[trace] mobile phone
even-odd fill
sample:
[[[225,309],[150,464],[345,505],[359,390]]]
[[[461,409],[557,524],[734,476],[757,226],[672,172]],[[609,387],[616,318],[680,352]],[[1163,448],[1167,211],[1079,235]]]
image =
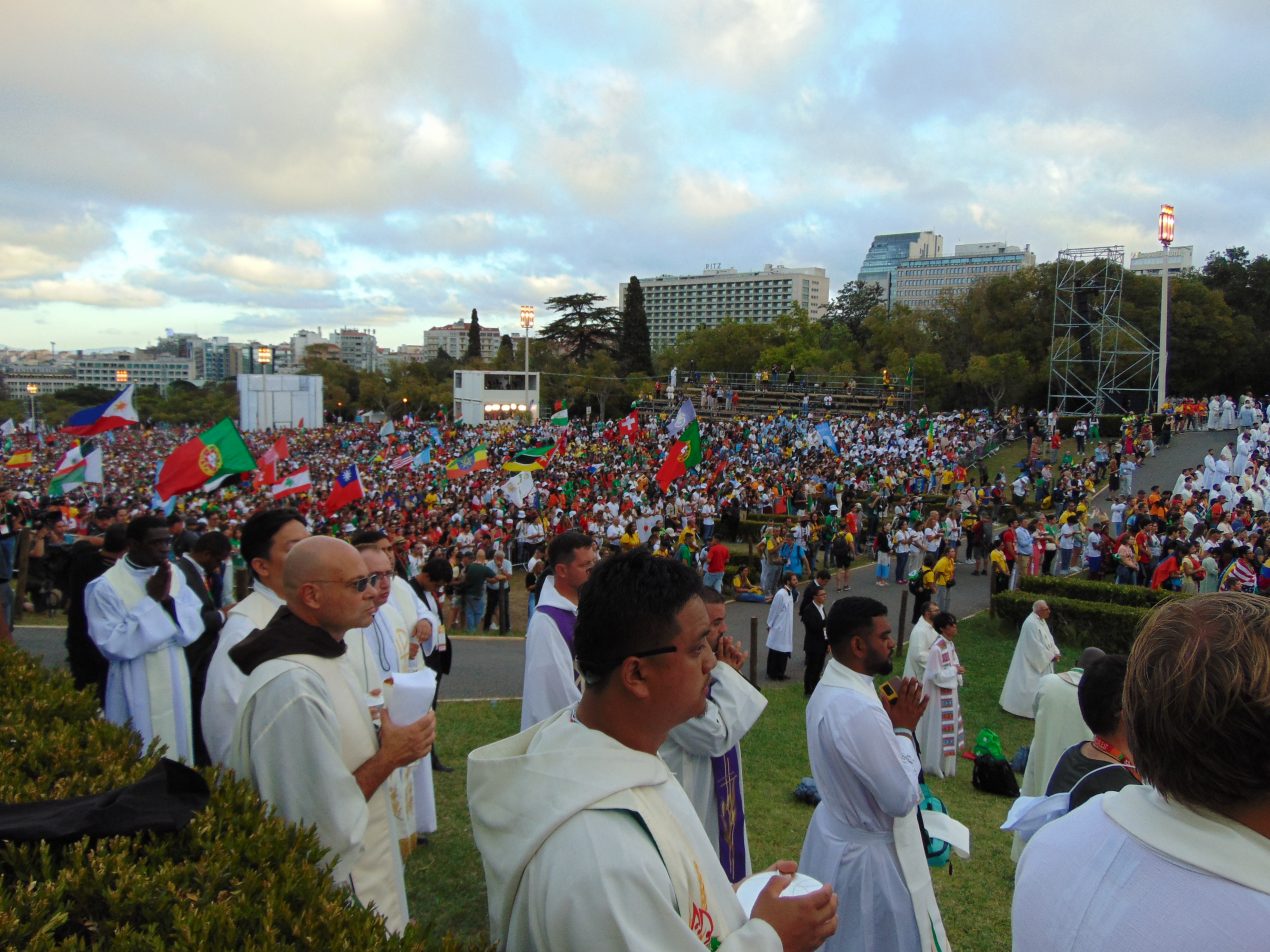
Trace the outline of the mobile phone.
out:
[[[893,705],[897,704],[899,700],[899,695],[892,683],[888,681],[881,685],[879,690],[886,703]]]

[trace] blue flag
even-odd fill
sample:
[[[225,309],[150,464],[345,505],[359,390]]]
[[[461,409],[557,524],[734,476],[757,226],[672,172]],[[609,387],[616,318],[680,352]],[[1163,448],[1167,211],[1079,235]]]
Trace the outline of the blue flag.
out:
[[[442,437],[437,427],[434,426],[429,428],[429,434],[435,445],[440,445],[442,442]]]
[[[431,462],[432,454],[431,447],[425,447],[411,460],[411,469],[417,469]]]
[[[815,427],[815,431],[819,436],[824,445],[831,449],[836,455],[840,455],[840,450],[837,441],[832,432],[831,428],[827,422],[820,422]]]

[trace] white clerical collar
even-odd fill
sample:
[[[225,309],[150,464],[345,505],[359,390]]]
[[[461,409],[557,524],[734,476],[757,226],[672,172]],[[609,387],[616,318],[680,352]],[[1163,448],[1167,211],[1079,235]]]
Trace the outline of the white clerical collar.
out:
[[[253,592],[260,595],[272,604],[280,606],[285,602],[285,599],[274,591],[259,579],[255,579],[253,583],[252,588]]]

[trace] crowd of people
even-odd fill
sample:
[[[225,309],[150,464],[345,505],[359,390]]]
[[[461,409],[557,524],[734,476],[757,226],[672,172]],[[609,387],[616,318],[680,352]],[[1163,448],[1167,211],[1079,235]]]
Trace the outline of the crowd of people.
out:
[[[493,938],[509,949],[648,944],[658,948],[948,949],[916,818],[923,776],[951,776],[965,741],[958,698],[963,678],[949,596],[960,561],[1005,587],[1028,573],[1085,571],[1125,583],[1246,594],[1262,590],[1270,436],[1260,403],[1247,398],[1248,425],[1165,492],[1133,488],[1134,468],[1168,440],[1176,412],[1158,434],[1147,420],[1126,419],[1118,434],[1100,434],[1097,418],[1076,423],[1077,452],[1064,455],[1056,418],[916,411],[701,419],[703,459],[697,470],[663,488],[656,472],[673,438],[648,413],[629,422],[544,426],[348,425],[247,436],[255,455],[276,457],[275,483],[247,477],[170,503],[154,498],[155,467],[196,430],[134,426],[104,437],[106,483],[47,497],[50,472],[70,442],[60,434],[31,437],[34,465],[5,472],[5,564],[14,575],[14,539],[28,529],[28,590],[16,594],[34,610],[67,607],[69,660],[76,682],[98,692],[104,715],[194,763],[231,765],[286,817],[315,825],[339,880],[401,932],[409,916],[401,862],[437,825],[430,786],[438,734],[435,710],[398,722],[392,714],[415,674],[430,672],[432,709],[453,654],[449,634],[510,625],[510,586],[526,584],[530,604],[520,733],[470,756],[469,806],[487,877]],[[754,871],[745,825],[741,740],[762,715],[767,700],[740,675],[747,655],[727,634],[725,595],[768,601],[768,677],[783,680],[796,617],[805,627],[808,750],[820,798],[798,864],[781,860],[749,909],[743,909],[732,887]],[[1242,777],[1220,798],[1209,785],[1174,779],[1168,732],[1147,709],[1162,651],[1181,651],[1208,624],[1228,633],[1265,729],[1270,638],[1261,607],[1241,601],[1159,619],[1139,643],[1158,665],[1128,661],[1123,714],[1090,700],[1092,741],[1054,765],[1074,783],[1106,762],[1180,795],[1156,821],[1186,825],[1197,808],[1232,806],[1236,826],[1261,831],[1265,779]],[[1035,603],[1001,699],[1007,711],[1037,718],[1061,655],[1048,632],[1046,603]],[[875,559],[875,585],[909,584],[918,598],[905,673],[880,697],[873,678],[891,673],[894,644],[884,604],[855,594],[827,606],[829,588],[848,589],[853,559]],[[1043,829],[1019,870],[1035,900],[1014,921],[1046,923],[1048,874],[1030,857],[1058,846]],[[757,515],[759,579],[746,566],[725,582],[730,540]],[[1010,426],[1028,442],[1019,471],[989,473],[986,453]],[[527,447],[552,448],[529,488],[499,466]],[[1133,810],[1098,823],[1067,821],[1079,846],[1119,823],[1122,835],[1141,835]],[[363,494],[335,510],[324,506],[328,485],[355,463]],[[1242,929],[1244,893],[1212,887],[1215,907]],[[280,497],[273,486],[301,467],[311,471],[312,493]],[[1196,667],[1207,695],[1176,698],[1208,712],[1224,687]],[[800,897],[780,897],[796,868],[824,885]],[[1089,685],[1115,683],[1116,671],[1088,664]],[[232,566],[245,568],[251,591],[234,593]],[[1093,493],[1102,478],[1114,491],[1105,513]],[[452,464],[482,448],[488,469]],[[1234,882],[1254,892],[1265,888],[1253,875]],[[1133,723],[1152,736],[1138,749]]]

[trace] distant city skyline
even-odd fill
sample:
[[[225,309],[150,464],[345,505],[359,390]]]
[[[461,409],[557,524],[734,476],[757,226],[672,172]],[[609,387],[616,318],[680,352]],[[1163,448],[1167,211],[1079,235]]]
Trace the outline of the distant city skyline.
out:
[[[832,293],[856,276],[874,235],[931,230],[947,245],[993,241],[1030,247],[1041,263],[1068,247],[1120,244],[1131,255],[1156,251],[1155,216],[1162,201],[1177,206],[1177,243],[1194,247],[1194,266],[1229,245],[1270,252],[1270,106],[1259,91],[1270,7],[1242,0],[1213,9],[1072,3],[1056,7],[810,0],[648,0],[640,4],[571,0],[416,3],[405,0],[314,0],[179,6],[51,1],[9,8],[0,47],[0,345],[23,348],[133,348],[151,344],[168,329],[241,341],[283,341],[302,328],[373,328],[382,347],[421,343],[424,329],[465,319],[477,307],[482,323],[519,337],[517,306],[535,304],[539,329],[551,318],[542,305],[548,297],[591,290],[617,303],[619,285],[632,275],[699,274],[707,263],[756,272],[767,263],[826,269]]]

